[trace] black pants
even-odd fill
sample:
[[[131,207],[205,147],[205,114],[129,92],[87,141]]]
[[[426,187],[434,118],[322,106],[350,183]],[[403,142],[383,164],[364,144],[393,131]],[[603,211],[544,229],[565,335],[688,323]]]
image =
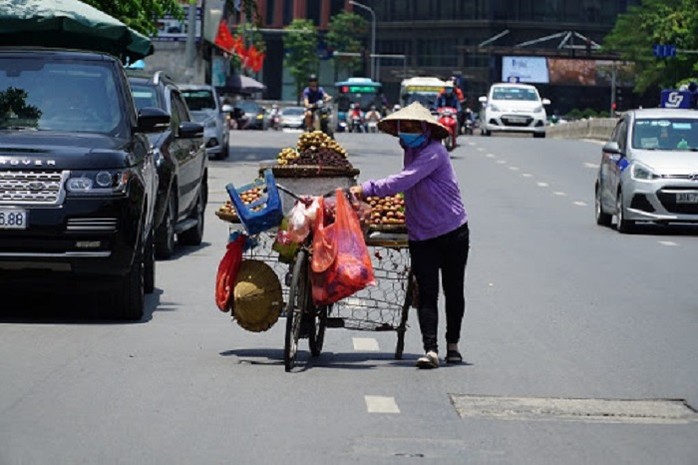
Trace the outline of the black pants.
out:
[[[446,323],[446,343],[459,343],[461,326],[465,310],[465,295],[464,291],[465,273],[469,250],[469,229],[467,223],[451,232],[429,240],[409,242],[412,269],[418,285],[418,317],[425,351],[438,351],[437,334],[438,322],[439,270],[445,299]]]

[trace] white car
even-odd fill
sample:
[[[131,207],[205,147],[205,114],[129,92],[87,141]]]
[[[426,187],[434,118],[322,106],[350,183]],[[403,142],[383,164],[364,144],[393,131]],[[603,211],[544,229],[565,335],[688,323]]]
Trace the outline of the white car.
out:
[[[187,105],[194,120],[204,125],[204,142],[207,156],[217,159],[223,159],[229,156],[229,130],[228,119],[234,107],[228,105],[221,105],[215,87],[209,85],[179,84],[179,88],[186,101]]]
[[[547,122],[547,116],[544,106],[551,104],[550,100],[541,98],[536,88],[532,85],[515,83],[499,83],[491,86],[487,96],[480,96],[479,101],[484,105],[480,114],[480,121],[481,135],[488,136],[495,132],[517,132],[532,133],[534,137],[545,137],[545,129]]]
[[[616,126],[609,141],[603,147],[600,165],[595,184],[595,209],[597,225],[610,226],[615,215],[617,230],[622,233],[632,232],[636,221],[650,221],[658,223],[698,223],[698,111],[677,109],[660,108],[631,110],[623,114]]]

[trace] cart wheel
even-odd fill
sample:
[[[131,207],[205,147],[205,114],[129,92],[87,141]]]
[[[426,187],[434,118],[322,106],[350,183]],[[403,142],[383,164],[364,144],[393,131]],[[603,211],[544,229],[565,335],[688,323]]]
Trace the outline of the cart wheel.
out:
[[[402,312],[400,324],[397,329],[397,342],[395,354],[395,359],[401,360],[403,356],[405,335],[407,327],[407,322],[410,308],[412,305],[412,301],[415,283],[413,274],[410,272],[407,279],[408,284],[406,289],[405,298],[402,308]]]
[[[307,252],[301,248],[296,256],[295,263],[294,263],[286,308],[286,323],[284,353],[285,372],[289,372],[294,367],[295,361],[301,329],[301,321],[309,295],[308,278],[308,263]]]
[[[317,309],[317,315],[315,319],[315,330],[310,332],[309,339],[309,344],[312,356],[319,356],[323,348],[324,338],[327,322],[328,314],[331,309],[331,305],[329,306],[323,306]]]

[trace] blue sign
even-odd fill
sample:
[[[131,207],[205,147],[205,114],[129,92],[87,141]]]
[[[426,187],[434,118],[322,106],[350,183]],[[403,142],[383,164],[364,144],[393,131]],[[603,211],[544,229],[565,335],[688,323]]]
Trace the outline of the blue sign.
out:
[[[653,53],[655,57],[661,58],[676,57],[676,46],[672,45],[654,44],[653,47]]]
[[[683,91],[672,89],[663,89],[661,93],[660,107],[664,108],[683,109],[688,109],[692,108],[692,103],[693,95],[689,90]]]

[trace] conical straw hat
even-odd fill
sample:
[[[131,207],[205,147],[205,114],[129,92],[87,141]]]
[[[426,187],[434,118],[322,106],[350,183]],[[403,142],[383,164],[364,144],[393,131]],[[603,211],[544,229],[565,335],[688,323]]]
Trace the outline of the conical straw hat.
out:
[[[233,292],[232,315],[240,326],[249,331],[258,332],[265,331],[274,325],[278,319],[283,305],[283,299],[281,285],[278,277],[274,270],[264,262],[255,260],[243,260],[237,275]]]
[[[378,128],[382,131],[394,136],[398,136],[398,127],[397,123],[399,120],[424,121],[430,125],[432,138],[439,139],[443,139],[449,135],[449,131],[445,126],[438,122],[436,117],[425,107],[416,101],[406,107],[391,114],[379,121]]]

